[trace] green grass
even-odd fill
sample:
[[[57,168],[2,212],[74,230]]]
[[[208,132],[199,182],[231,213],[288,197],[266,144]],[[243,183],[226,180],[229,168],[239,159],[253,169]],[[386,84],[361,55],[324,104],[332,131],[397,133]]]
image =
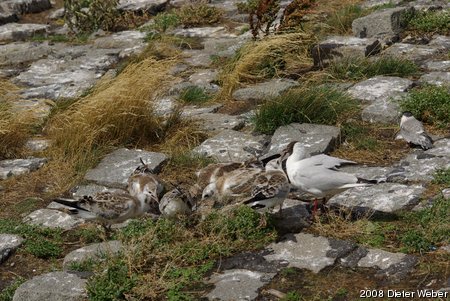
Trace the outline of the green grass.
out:
[[[93,271],[96,265],[97,260],[96,262],[94,259],[90,258],[81,262],[71,262],[68,267],[68,270],[71,271],[77,271],[81,272],[86,271]]]
[[[207,93],[206,94],[205,90],[197,86],[192,86],[183,90],[180,95],[179,98],[182,102],[192,104],[201,104],[206,102],[210,100],[211,96]]]
[[[440,87],[428,85],[420,88],[411,90],[409,94],[400,102],[402,110],[411,112],[416,118],[430,124],[445,128],[450,125],[450,102],[450,93],[446,87]]]
[[[201,1],[197,3],[192,3],[184,5],[178,9],[174,10],[181,23],[184,27],[196,27],[210,25],[217,23],[222,19],[223,14],[221,10],[213,6],[208,5],[206,2]]]
[[[16,290],[20,285],[26,281],[24,278],[20,277],[19,277],[15,279],[13,283],[12,283],[7,287],[0,292],[0,301],[12,301],[13,299],[14,294]]]
[[[50,258],[56,258],[62,255],[62,236],[61,238],[62,230],[60,229],[54,229],[31,225],[21,223],[21,222],[3,219],[0,219],[0,233],[15,234],[25,238],[24,245],[24,250],[28,253],[36,257],[45,259]]]
[[[165,33],[168,29],[172,29],[178,26],[180,23],[179,17],[174,13],[164,12],[157,14],[153,19],[154,23],[148,27],[143,30],[154,30],[161,34],[161,33]],[[151,33],[148,34],[151,35]]]
[[[376,150],[379,146],[379,141],[375,137],[371,137],[369,128],[363,126],[357,123],[346,122],[341,126],[342,135],[348,143],[351,143],[358,150],[368,150],[372,151]]]
[[[284,296],[284,297],[279,300],[281,301],[302,301],[303,299],[301,295],[297,292],[293,291],[289,292]]]
[[[433,183],[437,184],[442,185],[450,186],[450,169],[441,169],[436,171],[433,181]]]
[[[323,86],[321,87],[309,87],[292,90],[278,97],[263,104],[257,111],[253,121],[257,132],[267,134],[271,134],[280,126],[287,125],[294,122],[303,123],[315,123],[332,125],[336,124],[343,115],[349,114],[357,109],[357,103],[349,96],[343,92],[332,88]]]
[[[370,58],[347,57],[335,60],[327,69],[327,70],[334,79],[345,80],[351,80],[356,81],[380,75],[406,77],[416,75],[419,71],[418,66],[411,61],[406,59],[387,56],[380,56],[382,57]]]
[[[348,5],[334,12],[326,19],[327,31],[329,33],[345,34],[351,32],[353,20],[368,15],[370,11],[363,9],[358,5]]]
[[[116,238],[121,239],[125,245],[123,253],[120,258],[111,259],[99,264],[95,268],[96,274],[89,281],[88,288],[90,300],[120,300],[126,295],[128,299],[138,300],[164,297],[168,300],[198,300],[203,285],[202,281],[205,276],[213,267],[217,259],[239,252],[253,250],[261,248],[276,238],[276,233],[270,220],[247,207],[243,206],[226,213],[220,212],[210,214],[204,220],[188,219],[175,222],[167,219],[160,219],[156,221],[142,219],[134,221],[116,234]]]
[[[418,11],[420,12],[415,12],[409,20],[408,25],[408,29],[422,33],[427,33],[448,35],[450,31],[450,11],[430,11],[426,12]]]

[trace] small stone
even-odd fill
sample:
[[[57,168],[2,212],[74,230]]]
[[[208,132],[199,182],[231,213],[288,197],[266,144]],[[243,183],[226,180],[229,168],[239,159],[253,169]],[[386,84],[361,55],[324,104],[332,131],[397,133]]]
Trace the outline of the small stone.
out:
[[[31,213],[23,219],[23,222],[33,225],[38,225],[51,228],[61,228],[65,230],[69,230],[74,228],[85,221],[81,219],[75,218],[68,214],[60,211],[48,209],[40,209]]]
[[[11,23],[0,26],[0,41],[7,41],[11,40],[13,41],[24,40],[35,35],[47,33],[46,32],[49,26],[40,24],[31,24]]]
[[[31,158],[29,159],[14,159],[4,160],[0,161],[0,179],[5,179],[11,176],[16,176],[28,173],[36,170],[40,168],[47,162],[47,158]]]
[[[446,60],[444,61],[428,61],[423,64],[424,68],[430,71],[450,71],[450,60]]]
[[[272,80],[261,83],[251,86],[244,88],[239,89],[233,92],[232,96],[235,100],[242,101],[260,101],[269,99],[277,97],[291,88],[299,85],[296,81],[283,79],[272,79]]]
[[[450,200],[450,188],[449,188],[442,190],[442,194],[444,198],[444,199],[449,200]]]
[[[54,11],[50,14],[49,14],[48,18],[51,20],[55,20],[64,18],[65,13],[65,9],[63,8],[59,8],[61,9],[58,9]]]
[[[10,255],[18,248],[22,245],[23,241],[23,238],[17,235],[7,234],[1,234],[0,232],[0,264],[7,260]]]
[[[423,186],[419,185],[406,186],[406,185],[390,183],[383,183],[365,187],[358,187],[349,189],[344,192],[334,196],[327,202],[328,206],[350,209],[358,213],[371,212],[394,213],[401,210],[410,209],[419,202],[419,197],[425,189]]]
[[[166,6],[169,1],[167,0],[120,0],[119,2],[118,9],[120,10],[136,12],[147,12],[151,14],[156,14],[164,10]]]
[[[383,54],[389,56],[395,56],[406,59],[410,60],[418,64],[420,64],[425,61],[438,54],[441,50],[437,47],[433,47],[429,45],[418,45],[402,43],[395,43],[384,51]]]
[[[205,296],[210,300],[221,300],[225,301],[244,300],[254,300],[258,295],[258,289],[270,281],[275,275],[275,273],[263,273],[240,269],[234,269],[225,271],[219,274],[215,274],[210,278],[209,283],[213,283],[216,287]]]
[[[29,150],[33,152],[39,152],[43,151],[49,147],[50,145],[50,140],[46,139],[36,138],[32,139],[31,139],[26,142],[25,147]]]
[[[392,36],[398,34],[403,28],[406,24],[404,19],[403,21],[403,14],[414,11],[412,8],[400,7],[395,8],[387,9],[377,11],[364,17],[358,18],[353,21],[352,26],[352,30],[355,36],[361,38],[367,38],[385,36]]]
[[[293,123],[288,125],[277,128],[271,139],[268,153],[261,158],[262,159],[281,152],[290,142],[295,141],[301,142],[307,153],[311,155],[316,154],[329,152],[333,150],[337,143],[340,135],[340,130],[338,127],[316,124],[311,124],[305,123],[301,124],[297,123]]]
[[[179,28],[172,31],[172,34],[176,36],[188,37],[209,38],[219,38],[230,37],[234,37],[236,36],[226,31],[225,27],[217,26],[219,27],[207,27],[185,28]]]
[[[201,128],[206,131],[210,132],[226,130],[239,130],[243,128],[245,124],[245,121],[237,116],[227,115],[228,114],[210,113],[203,113],[205,114],[200,114],[194,117],[195,120],[199,120],[201,123]]]
[[[406,79],[398,77],[381,76],[377,76],[364,81],[358,83],[348,89],[348,93],[355,98],[363,101],[372,103],[378,100],[386,100],[392,97],[398,96],[398,95],[412,87],[413,83],[411,80]]]
[[[157,173],[161,168],[163,163],[167,160],[166,154],[145,151],[137,149],[132,150],[124,148],[121,148],[111,153],[104,158],[102,160],[95,168],[88,171],[85,176],[85,180],[93,182],[98,184],[116,188],[125,188],[129,177],[136,168],[141,165],[140,158],[148,165],[152,172]]]
[[[66,255],[63,262],[63,266],[64,270],[69,270],[71,264],[76,263],[82,263],[88,260],[92,260],[97,261],[101,260],[104,256],[117,255],[122,249],[122,243],[119,241],[107,241],[109,242],[98,243],[92,244],[75,250]]]
[[[256,136],[231,130],[225,130],[213,137],[206,140],[199,146],[194,149],[193,152],[204,156],[216,158],[219,162],[242,162],[260,156],[266,144],[266,136]]]
[[[420,83],[429,84],[437,86],[449,86],[450,84],[450,72],[436,71],[437,72],[432,72],[422,75],[419,80]]]
[[[82,301],[88,298],[86,288],[87,280],[80,278],[74,274],[63,272],[53,272],[37,276],[19,286],[15,292],[13,297],[13,301],[40,301],[44,300],[49,301],[59,301],[63,300],[68,301]]]

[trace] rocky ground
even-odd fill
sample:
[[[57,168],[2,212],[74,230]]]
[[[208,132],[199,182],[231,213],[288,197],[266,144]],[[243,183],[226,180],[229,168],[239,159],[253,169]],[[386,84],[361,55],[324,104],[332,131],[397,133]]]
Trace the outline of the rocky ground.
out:
[[[422,252],[402,250],[396,246],[368,243],[339,232],[340,219],[335,220],[336,232],[331,232],[324,221],[311,225],[306,203],[300,200],[288,199],[283,210],[283,218],[277,222],[278,239],[256,252],[240,253],[222,259],[220,266],[205,278],[201,297],[209,300],[355,300],[373,290],[387,294],[389,289],[414,292],[418,289],[428,289],[440,294],[441,300],[450,299],[449,251],[448,238]],[[31,110],[37,119],[46,120],[53,106],[63,99],[75,99],[85,96],[100,79],[114,78],[121,63],[144,52],[147,46],[146,33],[137,29],[110,33],[98,31],[81,44],[49,41],[45,36],[68,35],[68,28],[61,26],[61,3],[52,3],[48,0],[8,0],[0,3],[0,77],[20,88],[18,100],[12,104],[17,113]],[[412,10],[450,9],[448,1],[417,0],[408,2],[390,1],[390,7],[378,10],[353,21],[352,35],[327,36],[311,50],[313,65],[318,68],[334,58],[350,54],[356,57],[387,55],[405,58],[419,66],[419,74],[409,78],[381,75],[355,82],[339,83],[362,107],[360,119],[366,123],[381,124],[397,124],[401,108],[396,100],[408,94],[412,88],[425,83],[444,87],[450,85],[450,36],[432,34],[424,41],[400,35],[403,29],[397,20],[399,14]],[[194,154],[213,158],[220,162],[248,160],[256,156],[262,158],[278,152],[292,140],[302,141],[310,154],[335,152],[340,157],[342,130],[339,126],[303,123],[293,123],[277,128],[272,136],[252,132],[253,110],[235,109],[240,106],[244,108],[282,94],[300,84],[301,80],[275,78],[235,89],[231,95],[235,103],[221,102],[182,106],[181,118],[199,121],[200,129],[209,136],[191,149]],[[381,159],[375,164],[346,167],[342,169],[364,178],[381,180],[385,183],[369,187],[350,189],[331,198],[327,204],[331,208],[363,215],[371,226],[386,218],[396,225],[398,216],[406,212],[417,212],[433,206],[433,201],[439,197],[449,202],[449,182],[433,190],[436,171],[450,169],[450,139],[437,132],[440,137],[431,150],[410,149],[399,141],[396,146],[397,157]],[[23,282],[17,289],[12,300],[83,300],[87,298],[87,285],[89,274],[71,271],[73,264],[98,258],[99,253],[120,253],[124,245],[118,240],[89,244],[74,243],[69,238],[64,244],[64,255],[51,260],[33,258],[22,253],[24,237],[6,232],[0,234],[0,288],[5,290],[20,276]],[[166,118],[177,108],[177,100],[188,87],[198,87],[209,93],[220,93],[219,76],[222,67],[218,60],[233,57],[238,49],[252,38],[245,21],[247,16],[238,12],[234,1],[216,0],[208,4],[224,10],[223,24],[205,27],[171,29],[170,34],[176,37],[196,39],[202,46],[194,49],[181,49],[180,60],[169,70],[173,80],[165,92],[154,98],[152,104],[157,115]],[[127,179],[142,157],[155,172],[160,172],[170,159],[170,154],[149,149],[118,148],[105,156],[95,167],[88,170],[81,181],[67,193],[77,197],[99,191],[125,189]],[[0,193],[10,193],[10,185],[16,185],[51,162],[52,158],[42,156],[52,142],[39,133],[25,144],[29,157],[1,160],[0,168]],[[59,206],[44,197],[45,208],[26,208],[15,218],[2,203],[2,217],[21,220],[25,224],[61,229],[65,234],[85,223],[60,210]],[[167,1],[128,1],[120,1],[121,9],[128,11],[144,10],[154,13],[165,10]],[[360,4],[366,8],[386,4],[383,0],[368,0]],[[447,222],[446,234],[450,221],[447,212],[443,222]],[[181,6],[183,1],[177,1],[172,5]]]

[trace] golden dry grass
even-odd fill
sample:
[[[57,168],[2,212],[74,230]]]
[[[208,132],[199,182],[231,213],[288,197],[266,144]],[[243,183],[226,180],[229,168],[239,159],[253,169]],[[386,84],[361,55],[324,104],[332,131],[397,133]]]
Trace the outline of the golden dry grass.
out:
[[[232,92],[242,83],[252,83],[257,82],[269,77],[277,77],[290,70],[294,70],[309,69],[312,65],[312,60],[309,56],[309,48],[314,40],[311,36],[303,33],[290,33],[286,34],[270,36],[261,40],[250,42],[241,48],[235,58],[229,65],[225,67],[221,75],[222,89],[220,98],[229,98]]]
[[[31,111],[24,110],[20,110],[15,111],[12,104],[13,102],[18,100],[19,98],[18,92],[19,88],[7,80],[0,80],[0,159],[11,158],[16,158],[22,155],[24,144],[31,135],[32,126],[36,123],[36,119]]]

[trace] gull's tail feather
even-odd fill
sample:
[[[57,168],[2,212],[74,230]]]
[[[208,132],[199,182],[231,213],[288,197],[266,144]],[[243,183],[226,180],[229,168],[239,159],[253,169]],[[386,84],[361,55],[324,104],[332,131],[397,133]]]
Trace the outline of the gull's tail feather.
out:
[[[367,187],[367,184],[377,184],[381,182],[378,180],[367,180],[369,179],[359,178],[358,176],[357,180],[358,179],[357,183],[360,184],[365,184]],[[359,186],[363,186],[365,185],[361,185]]]
[[[83,199],[77,201],[77,200],[65,198],[57,198],[53,200],[55,202],[66,206],[69,207],[68,210],[71,215],[87,220],[90,220],[98,218],[95,214],[79,206],[82,201],[83,203]]]

